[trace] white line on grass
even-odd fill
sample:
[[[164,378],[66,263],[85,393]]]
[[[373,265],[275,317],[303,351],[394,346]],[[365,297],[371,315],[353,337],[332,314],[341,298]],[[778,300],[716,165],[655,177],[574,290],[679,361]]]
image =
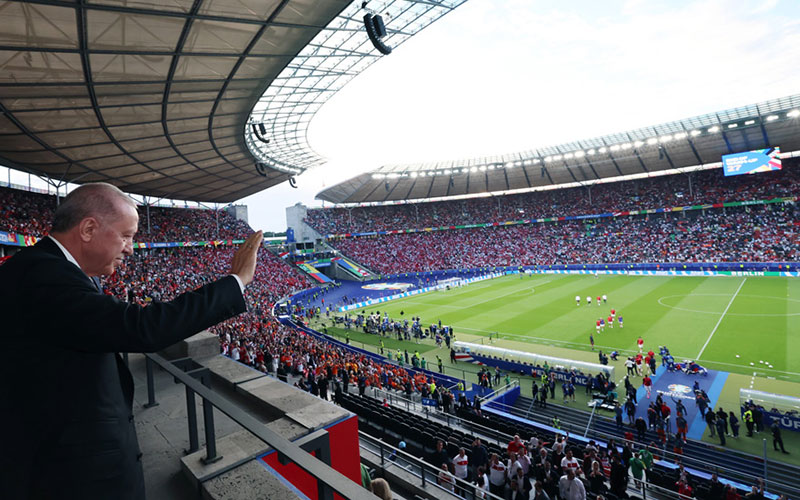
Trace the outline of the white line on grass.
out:
[[[700,359],[703,353],[727,312],[741,289],[747,278],[744,278],[729,302],[709,336],[705,343],[698,354],[695,359]]]

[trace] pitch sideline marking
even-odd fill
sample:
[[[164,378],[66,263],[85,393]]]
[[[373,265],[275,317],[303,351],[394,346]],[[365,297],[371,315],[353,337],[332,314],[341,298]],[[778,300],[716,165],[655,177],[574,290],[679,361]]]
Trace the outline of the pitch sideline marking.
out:
[[[744,284],[748,278],[744,278],[729,302],[709,336],[705,343],[696,357],[696,359],[700,359],[705,349],[718,328],[733,302]]]

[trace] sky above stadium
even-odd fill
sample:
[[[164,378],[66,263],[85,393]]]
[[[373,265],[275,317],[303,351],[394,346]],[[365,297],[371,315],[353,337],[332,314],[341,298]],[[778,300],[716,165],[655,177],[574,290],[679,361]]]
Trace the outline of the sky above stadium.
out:
[[[789,95],[800,92],[800,3],[794,0],[610,1],[576,0],[558,3],[541,0],[470,0],[361,73],[323,107],[311,122],[308,135],[311,146],[330,161],[297,177],[298,190],[285,184],[241,200],[249,206],[250,223],[254,228],[278,231],[285,230],[285,207],[301,202],[310,206],[321,206],[314,196],[324,188],[384,164],[453,159],[507,153],[598,136]]]
[[[285,183],[239,201],[249,207],[250,226],[269,231],[285,231],[285,208],[298,202],[314,207],[322,204],[313,197],[322,189],[385,164],[444,160],[510,153],[613,133],[800,93],[800,3],[796,0],[575,0],[559,3],[543,0],[469,0],[371,66],[327,102],[310,123],[308,138],[313,149],[330,160],[324,166],[310,170],[297,178],[298,190]],[[11,172],[11,181],[27,185],[27,174]],[[371,0],[371,7],[380,8],[380,2]]]

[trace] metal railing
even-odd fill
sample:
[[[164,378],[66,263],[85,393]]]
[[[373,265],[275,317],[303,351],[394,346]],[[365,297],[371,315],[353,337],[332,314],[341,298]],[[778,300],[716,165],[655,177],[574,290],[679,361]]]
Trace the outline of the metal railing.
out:
[[[437,482],[442,469],[429,463],[362,431],[359,430],[360,446],[366,450],[380,456],[380,468],[385,475],[387,467],[394,465],[418,478],[420,487],[425,488],[428,484],[444,491],[449,492],[468,500],[478,500],[482,499],[497,500],[504,500],[504,497],[498,496],[486,491],[478,491],[475,484],[459,478],[452,474],[448,473],[453,482],[455,492],[443,487]],[[365,446],[365,442],[371,446]]]
[[[199,450],[198,431],[195,407],[195,394],[202,399],[206,444],[206,455],[202,462],[207,464],[218,461],[222,458],[217,452],[213,412],[214,408],[222,412],[277,452],[281,463],[293,463],[315,478],[318,484],[318,495],[320,499],[333,499],[334,492],[347,499],[378,498],[309,452],[314,451],[319,455],[320,441],[327,441],[327,432],[323,429],[296,441],[292,442],[271,430],[252,416],[210,388],[210,371],[187,357],[170,361],[157,354],[145,354],[148,397],[147,408],[156,405],[153,371],[156,365],[174,377],[175,383],[181,383],[186,387],[188,422],[190,445],[189,453]],[[253,458],[249,458],[221,469],[205,480],[221,475]]]

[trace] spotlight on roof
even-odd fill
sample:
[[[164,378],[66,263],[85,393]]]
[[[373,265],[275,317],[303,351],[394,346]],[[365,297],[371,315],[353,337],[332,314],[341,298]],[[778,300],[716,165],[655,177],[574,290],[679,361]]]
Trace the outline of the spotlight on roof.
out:
[[[800,109],[796,109],[792,110],[787,113],[787,117],[792,118],[794,118],[800,116]]]
[[[780,117],[777,115],[770,115],[766,117],[766,121],[769,122],[773,121],[778,119]]]
[[[710,127],[708,130],[709,133],[714,133],[719,132],[720,128],[720,127],[715,125],[715,126]]]
[[[254,136],[261,142],[267,144],[271,141],[268,139],[266,139],[266,128],[264,123],[252,123],[251,125]]]
[[[701,134],[702,132],[699,130],[692,130],[690,133],[691,136],[694,137],[695,137]]]
[[[268,166],[264,163],[260,162],[256,162],[255,165],[256,170],[258,174],[264,177],[267,177],[267,170]]]
[[[381,39],[386,36],[387,32],[382,16],[376,14],[366,13],[363,18],[366,30],[369,38],[376,50],[385,56],[392,52],[392,48],[384,43]]]

